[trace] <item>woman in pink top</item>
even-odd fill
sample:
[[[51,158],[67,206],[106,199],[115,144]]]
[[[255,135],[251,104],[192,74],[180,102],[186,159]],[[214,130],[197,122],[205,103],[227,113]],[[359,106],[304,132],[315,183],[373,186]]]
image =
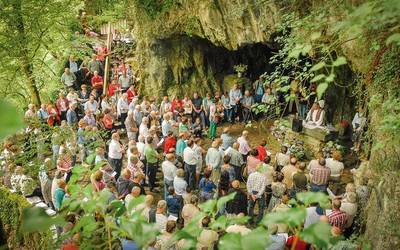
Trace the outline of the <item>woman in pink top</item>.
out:
[[[104,189],[106,185],[104,181],[103,180],[103,172],[99,170],[98,170],[92,174],[91,177],[91,182],[93,186],[93,190],[96,192],[98,192]]]
[[[258,166],[258,165],[262,163],[258,158],[258,151],[256,149],[252,149],[250,152],[250,154],[247,158],[247,174],[249,175],[254,172],[255,172]]]

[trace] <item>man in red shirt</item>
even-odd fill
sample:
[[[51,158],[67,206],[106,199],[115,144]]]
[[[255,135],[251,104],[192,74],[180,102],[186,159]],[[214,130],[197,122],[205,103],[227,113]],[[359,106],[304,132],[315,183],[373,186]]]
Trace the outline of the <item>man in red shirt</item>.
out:
[[[165,139],[164,146],[164,154],[167,154],[171,148],[175,148],[176,146],[176,140],[175,136],[174,136],[172,131],[170,131],[169,130],[168,135]]]
[[[96,90],[99,96],[101,95],[103,86],[103,77],[100,76],[97,71],[94,71],[94,75],[91,80],[91,84],[93,89],[97,89]]]
[[[289,237],[286,243],[286,247],[289,249],[302,250],[306,250],[307,248],[307,243],[299,238],[299,237],[294,235]]]
[[[258,150],[258,154],[257,158],[261,161],[264,161],[265,157],[266,159],[267,154],[266,147],[265,149],[266,144],[266,140],[263,139],[259,146],[256,147],[257,152]]]
[[[121,87],[117,80],[115,79],[114,78],[108,88],[108,96],[110,96],[110,97],[114,95],[114,93],[120,90],[121,88]]]

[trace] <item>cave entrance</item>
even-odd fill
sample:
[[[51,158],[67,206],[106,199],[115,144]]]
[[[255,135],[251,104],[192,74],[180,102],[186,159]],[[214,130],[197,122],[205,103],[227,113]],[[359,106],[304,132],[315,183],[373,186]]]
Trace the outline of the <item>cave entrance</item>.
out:
[[[234,65],[243,64],[247,65],[247,71],[241,76],[250,80],[249,82],[254,82],[261,75],[266,72],[271,72],[274,66],[269,63],[270,58],[275,51],[269,43],[260,43],[246,44],[235,50],[230,50],[224,47],[215,45],[208,40],[194,36],[180,35],[172,38],[159,40],[154,45],[153,50],[155,58],[161,58],[166,65],[165,76],[165,80],[162,84],[164,94],[173,89],[178,89],[180,94],[189,94],[195,90],[203,93],[213,91],[228,90],[223,88],[224,78],[229,75],[237,75],[234,69]],[[157,72],[158,77],[153,78],[157,81],[161,73]]]
[[[208,48],[204,51],[205,63],[212,68],[216,78],[220,81],[225,75],[232,74],[236,74],[233,66],[240,64],[244,64],[248,66],[247,71],[242,75],[248,78],[252,81],[255,81],[263,73],[272,71],[272,67],[269,62],[273,52],[271,48],[268,44],[260,43],[248,44],[241,47],[236,50],[229,50],[223,47],[217,47],[208,42]]]

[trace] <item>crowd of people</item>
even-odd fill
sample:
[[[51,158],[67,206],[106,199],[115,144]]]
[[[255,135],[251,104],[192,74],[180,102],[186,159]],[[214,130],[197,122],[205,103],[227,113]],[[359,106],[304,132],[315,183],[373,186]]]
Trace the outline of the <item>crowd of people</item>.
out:
[[[41,194],[46,204],[57,211],[63,207],[63,200],[69,197],[68,184],[75,164],[87,161],[89,155],[95,154],[94,163],[102,166],[91,175],[90,180],[95,193],[107,188],[113,195],[110,199],[124,200],[125,204],[141,195],[145,195],[145,202],[142,206],[144,216],[150,222],[156,223],[161,233],[154,245],[155,249],[178,249],[180,244],[171,245],[169,240],[176,229],[188,224],[200,210],[200,203],[236,192],[235,197],[218,213],[233,216],[249,216],[249,223],[230,225],[225,232],[237,232],[243,235],[249,233],[254,225],[260,222],[264,214],[276,211],[284,211],[290,208],[289,200],[302,191],[323,192],[332,197],[332,209],[325,209],[316,204],[307,208],[307,215],[304,224],[304,229],[321,220],[329,222],[333,227],[332,234],[350,236],[355,220],[369,194],[364,180],[356,186],[349,182],[344,193],[340,193],[341,176],[343,172],[342,154],[338,151],[332,152],[332,158],[325,158],[321,155],[307,163],[296,158],[285,145],[280,152],[272,152],[264,139],[258,146],[249,140],[249,132],[243,129],[237,139],[232,132],[229,123],[246,123],[255,118],[251,107],[256,103],[272,104],[277,101],[269,86],[265,88],[258,80],[251,89],[243,89],[235,83],[230,90],[223,93],[206,94],[204,98],[195,91],[192,96],[164,96],[160,102],[146,96],[139,98],[137,91],[140,78],[124,60],[115,62],[111,70],[109,84],[104,92],[104,59],[109,53],[104,45],[99,45],[89,61],[83,62],[70,56],[61,78],[64,88],[54,103],[42,104],[39,108],[30,103],[24,117],[29,125],[28,130],[40,133],[37,123],[61,129],[52,131],[51,140],[52,156],[44,156],[44,163],[39,172]],[[276,224],[269,227],[269,237],[273,243],[267,249],[284,249],[294,244],[296,249],[307,249],[308,244],[290,232],[286,225]],[[210,217],[203,217],[199,223],[204,229],[198,239],[198,249],[212,249],[218,241],[220,235],[209,228],[211,221]],[[29,178],[23,172],[23,167],[18,166],[10,177],[10,185],[13,190],[28,194],[24,189]],[[324,104],[320,102],[312,106],[308,119],[312,121],[321,119],[320,107]],[[13,151],[6,144],[3,156],[12,158]],[[121,242],[124,249],[130,249],[132,242],[125,240]],[[309,105],[301,108],[305,121]]]

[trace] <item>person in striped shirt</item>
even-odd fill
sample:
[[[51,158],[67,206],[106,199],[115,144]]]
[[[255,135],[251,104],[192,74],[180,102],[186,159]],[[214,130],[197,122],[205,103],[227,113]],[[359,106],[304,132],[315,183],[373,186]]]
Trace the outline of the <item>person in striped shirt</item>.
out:
[[[327,215],[329,224],[331,224],[331,226],[339,228],[342,232],[345,230],[348,218],[348,215],[344,212],[340,210],[341,205],[341,201],[338,199],[334,199],[332,202],[332,211],[331,213]]]
[[[310,171],[310,181],[311,191],[314,192],[326,192],[331,171],[327,166],[326,168],[326,162],[324,158],[320,158],[322,159],[319,159],[318,164],[311,166]]]

